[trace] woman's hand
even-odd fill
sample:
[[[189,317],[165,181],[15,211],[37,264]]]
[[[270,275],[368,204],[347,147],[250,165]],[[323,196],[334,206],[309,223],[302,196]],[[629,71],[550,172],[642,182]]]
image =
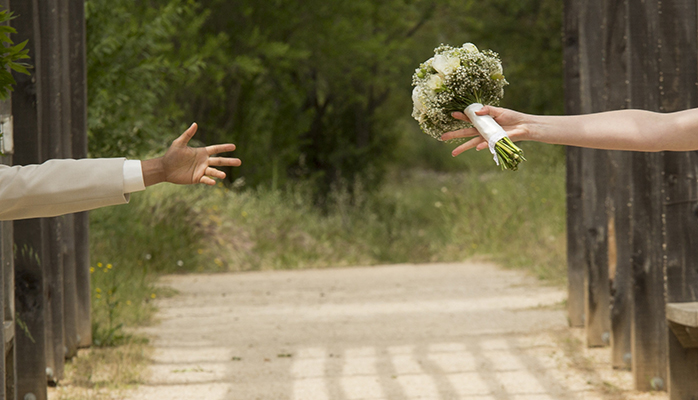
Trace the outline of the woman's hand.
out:
[[[528,139],[529,131],[526,121],[526,114],[503,108],[491,106],[484,106],[481,110],[477,111],[475,115],[491,115],[498,124],[505,130],[512,141],[524,140]],[[485,149],[489,146],[485,140],[474,127],[445,133],[441,137],[442,140],[448,140],[457,138],[474,137],[474,138],[460,145],[452,151],[452,156],[456,156],[467,150],[474,148],[478,151]],[[451,115],[457,119],[470,122],[467,116],[461,112],[455,112]]]

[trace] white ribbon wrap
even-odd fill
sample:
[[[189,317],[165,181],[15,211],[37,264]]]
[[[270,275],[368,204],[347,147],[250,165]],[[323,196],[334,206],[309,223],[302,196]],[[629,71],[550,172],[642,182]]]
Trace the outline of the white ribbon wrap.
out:
[[[483,105],[479,103],[473,103],[466,108],[464,112],[468,117],[473,125],[488,143],[490,151],[494,156],[494,160],[498,166],[500,164],[495,150],[495,146],[498,141],[508,136],[502,127],[489,115],[484,115],[482,116],[474,114],[483,108]]]

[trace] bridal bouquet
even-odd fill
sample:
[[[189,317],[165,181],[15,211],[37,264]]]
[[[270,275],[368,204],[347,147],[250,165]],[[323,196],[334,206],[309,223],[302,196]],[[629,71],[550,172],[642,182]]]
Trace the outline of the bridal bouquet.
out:
[[[435,49],[435,56],[420,65],[413,76],[413,87],[412,98],[414,106],[412,116],[418,121],[423,132],[439,140],[443,133],[467,127],[474,126],[487,141],[496,163],[503,169],[517,170],[519,162],[525,161],[522,150],[510,140],[503,129],[489,115],[479,116],[474,113],[486,105],[498,105],[504,93],[504,88],[508,83],[504,77],[501,62],[498,55],[490,50],[480,51],[473,43],[467,43],[458,48],[442,45]],[[464,112],[473,124],[454,119],[450,114],[456,111]]]

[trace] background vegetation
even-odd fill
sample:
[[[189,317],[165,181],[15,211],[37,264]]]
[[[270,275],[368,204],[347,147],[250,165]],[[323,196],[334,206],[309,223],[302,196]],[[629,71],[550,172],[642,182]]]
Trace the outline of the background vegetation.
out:
[[[458,261],[473,257],[487,257],[508,266],[529,268],[540,277],[558,283],[564,281],[564,153],[560,147],[524,143],[529,161],[516,173],[499,172],[486,152],[449,157],[451,147],[422,135],[411,117],[411,75],[418,64],[433,55],[433,48],[444,42],[455,45],[468,41],[500,53],[509,83],[503,105],[529,113],[562,113],[561,2],[554,0],[384,0],[227,1],[223,0],[87,0],[89,128],[91,156],[146,156],[159,152],[193,120],[201,125],[197,139],[204,143],[235,142],[244,164],[216,188],[157,187],[133,196],[131,204],[92,212],[92,237],[94,330],[96,343],[106,345],[124,342],[123,326],[149,320],[151,299],[166,294],[152,286],[157,273],[302,268],[405,262]]]

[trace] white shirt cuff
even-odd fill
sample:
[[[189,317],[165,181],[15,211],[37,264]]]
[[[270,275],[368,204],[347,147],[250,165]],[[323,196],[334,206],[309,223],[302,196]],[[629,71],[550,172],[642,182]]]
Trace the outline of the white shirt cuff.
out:
[[[124,193],[130,193],[145,190],[145,186],[142,173],[141,162],[140,160],[125,160],[123,165],[124,187]]]

